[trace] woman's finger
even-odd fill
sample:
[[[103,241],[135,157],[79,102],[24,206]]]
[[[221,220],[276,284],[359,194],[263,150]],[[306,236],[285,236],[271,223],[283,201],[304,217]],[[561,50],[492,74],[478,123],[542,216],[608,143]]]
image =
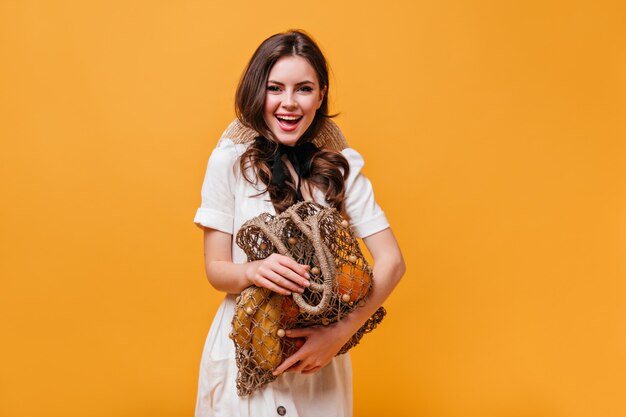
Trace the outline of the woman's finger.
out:
[[[301,371],[302,374],[312,374],[320,371],[321,369],[321,367],[315,367],[311,368],[308,368]]]
[[[305,327],[301,328],[297,328],[289,329],[286,331],[286,335],[290,338],[307,337],[311,335],[313,331],[314,327]]]
[[[308,363],[302,360],[295,364],[291,367],[287,369],[287,372],[302,372],[303,369],[312,367]]]
[[[302,293],[304,289],[280,274],[274,271],[267,271],[265,274],[265,278],[273,282],[278,286],[282,288],[291,292],[295,292]]]
[[[290,257],[282,255],[279,255],[278,260],[281,265],[290,269],[299,275],[308,279],[309,277],[309,269],[310,269],[309,265],[303,265],[298,263]]]
[[[287,358],[273,371],[273,375],[277,376],[281,374],[290,368],[297,363],[300,359],[302,355],[299,355],[298,352],[297,352]]]
[[[287,267],[283,266],[279,264],[275,270],[275,272],[279,274],[283,277],[293,282],[303,288],[308,287],[310,284],[308,279],[297,273],[291,269]]]
[[[257,283],[256,285],[259,287],[264,287],[274,292],[288,296],[288,295],[292,295],[290,291],[279,286],[273,282],[263,277],[261,277]]]

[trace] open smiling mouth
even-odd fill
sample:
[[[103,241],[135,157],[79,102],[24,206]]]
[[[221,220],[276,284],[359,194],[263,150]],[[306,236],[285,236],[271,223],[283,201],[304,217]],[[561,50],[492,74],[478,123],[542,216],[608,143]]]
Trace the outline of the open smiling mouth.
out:
[[[302,118],[304,116],[289,116],[275,115],[276,118],[281,125],[291,127],[297,125]]]

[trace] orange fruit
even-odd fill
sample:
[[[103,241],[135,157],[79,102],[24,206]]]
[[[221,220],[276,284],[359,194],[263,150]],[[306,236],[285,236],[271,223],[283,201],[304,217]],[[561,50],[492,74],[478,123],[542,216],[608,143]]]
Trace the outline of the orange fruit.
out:
[[[293,327],[296,323],[299,312],[299,308],[291,296],[283,296],[281,307],[282,310],[281,315],[281,328],[287,329]]]
[[[296,338],[288,338],[283,341],[283,357],[285,358],[292,355],[300,349],[304,344],[306,340],[304,337],[300,337]]]
[[[370,273],[367,269],[363,269],[348,263],[342,265],[337,274],[337,286],[339,294],[343,296],[346,294],[349,296],[349,302],[353,302],[365,296],[369,290],[371,279]]]

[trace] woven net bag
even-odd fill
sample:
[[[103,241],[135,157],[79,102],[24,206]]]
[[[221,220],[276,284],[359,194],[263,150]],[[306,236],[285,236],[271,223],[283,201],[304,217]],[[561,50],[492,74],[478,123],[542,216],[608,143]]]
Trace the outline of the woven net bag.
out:
[[[285,358],[296,352],[305,340],[285,337],[285,329],[331,324],[339,320],[354,309],[362,305],[372,285],[372,272],[348,224],[335,209],[325,207],[313,202],[302,202],[293,205],[278,216],[264,213],[244,223],[237,235],[236,241],[246,254],[249,261],[264,259],[273,253],[279,253],[290,257],[301,264],[310,265],[310,287],[306,288],[303,294],[294,293],[290,296],[285,296],[261,287],[252,286],[244,290],[237,299],[231,335],[235,345],[238,370],[237,391],[240,396],[248,395],[261,386],[276,379],[271,373]],[[381,306],[337,353],[342,354],[358,344],[363,335],[373,330],[387,313]]]

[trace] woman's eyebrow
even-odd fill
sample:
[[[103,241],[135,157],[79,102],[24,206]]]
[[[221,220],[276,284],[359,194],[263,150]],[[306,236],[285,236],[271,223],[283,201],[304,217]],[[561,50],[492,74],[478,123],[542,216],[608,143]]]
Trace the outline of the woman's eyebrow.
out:
[[[298,86],[305,84],[315,84],[311,81],[307,80],[296,83],[295,85]],[[282,86],[286,85],[285,84],[281,82],[272,80],[268,80],[268,83],[271,83],[276,84]]]

